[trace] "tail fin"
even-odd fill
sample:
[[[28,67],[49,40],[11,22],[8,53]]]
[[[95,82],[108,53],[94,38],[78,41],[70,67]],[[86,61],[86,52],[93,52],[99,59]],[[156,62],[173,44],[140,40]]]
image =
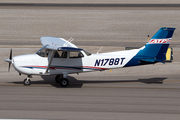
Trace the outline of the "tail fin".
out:
[[[174,32],[175,28],[174,28],[163,27],[159,29],[156,33],[144,47],[140,48],[139,52],[133,57],[131,61],[130,60],[128,64],[125,65],[128,66],[139,65],[146,64],[150,64],[158,62],[164,62],[162,61],[166,60],[166,53],[168,48]]]
[[[165,39],[172,38],[174,31],[176,28],[171,28],[163,27],[161,28],[157,31],[157,32],[151,39],[151,40],[154,39]]]
[[[163,62],[166,58],[166,53],[168,48],[174,32],[175,28],[171,28],[163,27],[162,28],[161,27],[146,45],[145,45],[144,49],[141,49],[137,55],[138,57],[142,57],[142,62],[143,60],[145,61],[149,59],[149,63],[150,61],[153,62]]]

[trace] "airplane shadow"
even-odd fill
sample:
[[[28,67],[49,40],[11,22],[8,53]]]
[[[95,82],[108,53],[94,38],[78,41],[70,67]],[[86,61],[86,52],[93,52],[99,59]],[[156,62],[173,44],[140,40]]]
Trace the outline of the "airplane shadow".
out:
[[[141,79],[133,80],[100,80],[96,81],[92,80],[78,80],[75,78],[71,76],[68,76],[67,78],[70,82],[69,86],[66,88],[80,88],[84,85],[82,84],[95,83],[100,83],[98,84],[103,83],[124,83],[139,82],[147,84],[163,84],[163,81],[168,78],[163,77],[165,78],[156,77],[154,78]],[[45,84],[49,84],[57,88],[63,88],[59,85],[61,84],[56,83],[54,79],[55,79],[55,76],[42,76],[40,77],[44,80],[34,81],[32,81],[32,84],[39,85]],[[22,80],[21,82],[12,82],[10,83],[19,84],[23,84]]]

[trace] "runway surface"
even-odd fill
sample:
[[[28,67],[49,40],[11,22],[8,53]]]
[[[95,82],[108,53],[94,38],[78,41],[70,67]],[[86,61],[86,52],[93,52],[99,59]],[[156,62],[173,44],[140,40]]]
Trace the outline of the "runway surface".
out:
[[[108,75],[101,74],[101,73],[93,75],[93,73],[80,75],[79,76],[75,75],[68,77],[71,82],[68,88],[62,88],[54,82],[53,77],[45,78],[43,77],[45,81],[43,82],[41,77],[37,77],[37,76],[32,79],[34,81],[31,86],[23,86],[22,79],[26,76],[20,77],[16,75],[12,72],[8,78],[6,72],[5,75],[1,76],[1,80],[6,80],[0,83],[0,107],[0,114],[1,118],[18,118],[49,119],[83,119],[107,119],[105,120],[114,119],[150,119],[164,119],[166,120],[179,118],[180,110],[179,103],[180,95],[179,97],[180,85],[179,74],[173,75],[164,75],[166,76],[159,75],[155,76],[145,75],[124,76],[120,75],[110,75],[106,73]]]
[[[157,7],[153,11],[153,7],[148,7],[148,10],[143,7],[128,8],[127,6],[122,9],[100,9],[90,10],[86,7],[74,10],[67,7],[63,9],[51,8],[47,8],[29,9],[22,5],[22,7],[14,6],[3,6],[0,10],[0,57],[0,118],[17,119],[58,119],[63,120],[67,119],[84,120],[94,119],[105,120],[117,120],[121,119],[146,120],[152,119],[175,120],[179,119],[180,115],[180,58],[179,54],[180,50],[179,31],[180,26],[179,21],[180,20],[179,7],[175,7],[171,6],[171,10],[167,10],[166,7]],[[10,73],[7,72],[8,66],[3,60],[9,57],[10,48],[13,48],[13,56],[24,54],[29,54],[34,53],[42,46],[40,42],[39,38],[43,36],[50,36],[63,37],[67,39],[74,37],[73,43],[93,53],[97,52],[101,46],[104,46],[101,52],[107,52],[111,51],[124,50],[124,47],[142,47],[147,41],[147,35],[152,36],[161,26],[175,27],[177,28],[174,34],[172,42],[174,60],[172,63],[149,65],[129,68],[117,69],[112,70],[112,72],[108,71],[68,75],[71,84],[67,88],[63,88],[54,81],[54,76],[46,77],[42,76],[33,76],[31,86],[24,86],[22,81],[27,77],[23,75],[21,76],[11,67]],[[142,5],[145,3],[138,3]]]
[[[137,67],[120,69],[113,69],[112,72],[108,71],[87,73],[69,75],[68,78],[71,84],[66,88],[62,88],[59,84],[55,83],[54,78],[56,76],[34,76],[31,78],[32,84],[31,86],[23,86],[23,80],[27,77],[23,75],[19,76],[12,67],[10,73],[7,72],[7,68],[8,64],[4,64],[0,74],[1,78],[0,83],[0,114],[1,118],[32,119],[76,119],[80,120],[87,119],[120,119],[144,119],[142,120],[151,119],[163,119],[167,120],[170,119],[175,120],[180,117],[180,103],[179,99],[180,85],[179,63],[175,62],[173,63],[166,63],[164,66],[162,63],[154,65],[141,66]],[[26,52],[27,48],[18,48],[17,50]],[[8,51],[6,47],[3,51]]]

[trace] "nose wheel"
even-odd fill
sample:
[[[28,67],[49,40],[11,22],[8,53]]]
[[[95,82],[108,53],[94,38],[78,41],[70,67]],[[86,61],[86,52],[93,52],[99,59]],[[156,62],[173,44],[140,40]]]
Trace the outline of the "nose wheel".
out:
[[[28,86],[26,85],[31,85],[31,81],[30,78],[28,78],[24,79],[24,83],[23,81],[24,85]]]

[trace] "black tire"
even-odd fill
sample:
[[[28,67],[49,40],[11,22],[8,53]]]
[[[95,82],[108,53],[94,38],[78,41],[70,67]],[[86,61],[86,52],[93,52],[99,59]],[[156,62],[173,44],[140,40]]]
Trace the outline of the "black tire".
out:
[[[56,83],[60,83],[60,75],[57,75],[55,78]]]
[[[69,83],[68,79],[64,78],[60,81],[60,85],[63,87],[66,87],[70,84]]]
[[[56,83],[60,83],[60,82],[63,77],[62,75],[57,75],[55,78]]]
[[[25,78],[23,84],[24,82],[24,85],[28,86],[26,85],[31,85],[31,80],[26,78],[26,80]]]

